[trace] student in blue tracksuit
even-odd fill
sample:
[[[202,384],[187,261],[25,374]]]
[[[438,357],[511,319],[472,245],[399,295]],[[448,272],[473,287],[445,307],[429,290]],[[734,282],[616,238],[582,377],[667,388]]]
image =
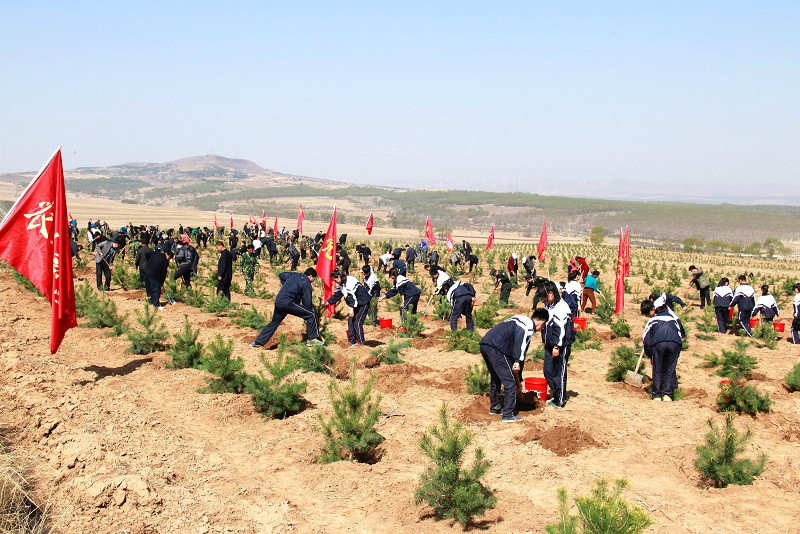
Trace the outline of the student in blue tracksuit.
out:
[[[800,344],[800,283],[796,283],[793,288],[795,294],[793,300],[793,311],[792,334],[792,339],[794,344]]]
[[[377,323],[378,319],[377,315],[378,311],[377,300],[380,295],[381,288],[380,283],[373,267],[368,265],[366,265],[361,268],[363,275],[363,284],[369,293],[370,297],[370,305],[368,314],[373,323]],[[375,299],[375,305],[372,307],[372,300]]]
[[[420,289],[407,278],[399,273],[397,268],[392,268],[389,272],[389,278],[392,283],[392,287],[385,292],[384,296],[379,298],[379,302],[387,298],[391,298],[398,294],[403,295],[403,301],[400,308],[401,322],[406,323],[406,310],[410,310],[410,313],[417,314],[417,307],[421,293]]]
[[[656,293],[651,293],[649,299],[654,305],[656,309],[666,305],[669,312],[677,318],[678,318],[674,311],[674,307],[676,304],[684,308],[686,307],[685,302],[677,296],[669,294],[665,292],[659,295]]]
[[[461,316],[465,315],[466,329],[470,331],[474,331],[474,324],[472,316],[473,309],[476,298],[476,293],[474,288],[471,284],[455,281],[444,272],[434,268],[431,269],[432,275],[436,288],[434,295],[445,296],[450,304],[452,309],[450,317],[450,323],[451,331],[456,331],[458,328],[458,322]]]
[[[773,295],[769,294],[769,285],[762,285],[761,288],[762,294],[756,301],[755,306],[751,314],[754,317],[761,313],[763,321],[771,324],[775,317],[779,316],[779,309],[776,301]]]
[[[729,311],[733,297],[733,292],[729,286],[729,279],[723,276],[719,281],[713,295],[713,302],[715,309],[715,314],[718,326],[718,332],[723,334],[727,332],[727,324],[729,317]]]
[[[517,391],[515,372],[521,374],[528,349],[533,335],[537,329],[542,329],[549,316],[545,309],[537,309],[531,318],[524,315],[516,315],[492,327],[481,339],[480,350],[490,375],[490,414],[502,414],[502,422],[517,422],[523,418],[515,415]],[[504,391],[504,398],[501,397],[501,385]]]
[[[561,298],[559,290],[554,282],[548,281],[542,286],[546,296],[546,303],[545,308],[549,315],[548,320],[542,331],[542,340],[545,351],[543,366],[543,372],[553,396],[547,403],[548,405],[563,408],[567,400],[567,367],[572,345],[575,339],[574,326],[571,310],[566,302]]]
[[[565,298],[572,312],[573,319],[579,316],[579,306],[583,290],[581,283],[576,279],[580,276],[580,271],[574,270],[568,276],[568,281],[564,288],[566,294],[571,296],[571,298]]]
[[[738,285],[735,291],[731,304],[731,308],[738,306],[738,319],[740,324],[748,336],[752,338],[752,332],[749,325],[749,321],[753,310],[755,306],[755,294],[753,289],[747,282],[747,277],[741,274],[738,278]]]
[[[672,402],[677,385],[676,365],[682,348],[682,341],[685,336],[683,327],[679,319],[664,305],[656,308],[651,300],[646,300],[641,303],[640,310],[642,314],[650,318],[644,329],[643,340],[645,354],[651,359],[652,369],[652,399],[656,401]]]
[[[327,305],[336,305],[342,298],[351,309],[348,315],[348,340],[352,346],[356,346],[365,342],[363,325],[371,302],[371,298],[369,293],[365,286],[360,283],[356,278],[334,270],[331,274],[331,278],[339,284],[333,294],[327,301]]]
[[[312,307],[312,283],[318,276],[315,269],[309,267],[303,274],[290,272],[280,273],[279,278],[282,286],[276,297],[272,320],[264,327],[251,345],[251,347],[257,347],[264,346],[274,334],[280,324],[287,315],[292,315],[305,319],[307,331],[307,346],[325,344],[319,338],[319,330],[317,318]]]

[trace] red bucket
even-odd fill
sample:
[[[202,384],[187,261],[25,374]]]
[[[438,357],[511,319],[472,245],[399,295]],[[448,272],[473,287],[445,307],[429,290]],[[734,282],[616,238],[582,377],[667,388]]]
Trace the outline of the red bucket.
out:
[[[755,318],[751,318],[749,321],[749,327],[752,328],[756,327],[758,325],[759,321],[759,319]]]
[[[785,323],[781,322],[776,322],[774,323],[773,324],[773,328],[775,332],[778,332],[783,333],[785,330]]]
[[[577,330],[586,331],[587,319],[586,317],[577,317],[573,319],[573,320],[576,331]]]
[[[525,389],[529,391],[533,391],[537,392],[538,397],[541,402],[545,402],[547,399],[547,393],[548,387],[547,382],[545,378],[537,377],[528,377],[524,379],[524,383]]]
[[[393,327],[392,324],[392,319],[390,318],[382,318],[379,320],[380,328],[383,329],[388,329]]]
[[[735,309],[734,308],[730,308],[729,313],[729,319],[733,319],[735,313]]]

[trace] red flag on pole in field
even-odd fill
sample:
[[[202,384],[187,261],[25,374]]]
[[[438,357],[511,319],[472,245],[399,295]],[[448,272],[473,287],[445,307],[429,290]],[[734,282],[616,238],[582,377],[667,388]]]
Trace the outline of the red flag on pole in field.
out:
[[[301,203],[299,206],[298,214],[297,229],[298,231],[302,236],[303,232],[303,222],[305,217],[304,215],[304,211]]]
[[[337,239],[336,216],[336,208],[334,207],[333,215],[324,239],[321,246],[316,266],[316,270],[320,279],[322,280],[324,289],[323,294],[325,302],[333,295],[334,285],[331,278],[331,273],[336,269],[337,263]],[[326,313],[326,317],[332,317],[336,306],[327,306]]]
[[[369,236],[370,235],[371,235],[373,228],[374,221],[373,214],[372,212],[371,212],[365,228]]]
[[[265,210],[262,210],[262,223],[261,221],[262,228],[265,232],[266,230],[266,215]]]
[[[232,211],[229,211],[230,223],[230,228],[233,229],[234,227],[234,223]]]
[[[451,233],[448,231],[446,243],[448,252],[452,251],[454,247],[454,243],[451,236]]]
[[[256,224],[257,222],[251,212],[249,215],[249,222],[252,224]]]
[[[492,224],[486,248],[485,250],[487,251],[491,249],[492,249],[495,235],[495,229],[493,224]]]
[[[277,214],[274,221],[273,232],[274,236],[277,237],[278,235],[278,217]]]
[[[620,228],[620,233],[615,281],[615,292],[616,296],[615,301],[615,314],[619,314],[624,309],[624,281],[625,277],[624,258],[624,241],[622,228]]]
[[[72,269],[72,263],[61,151],[60,147],[23,192],[0,224],[0,257],[27,278],[51,302],[51,328],[50,353],[56,353],[67,330],[77,326]]]
[[[425,231],[425,236],[428,240],[430,245],[436,244],[436,240],[434,234],[433,228],[431,222],[430,217],[428,217],[426,222]]]
[[[542,261],[545,255],[548,244],[547,231],[546,222],[545,218],[537,249],[537,255],[538,261]]]
[[[630,246],[629,231],[627,225],[625,229],[623,256],[624,271],[624,275],[627,277],[630,273]]]
[[[214,215],[214,221],[213,219],[215,230],[218,229],[219,224],[218,226],[217,216],[215,212]]]

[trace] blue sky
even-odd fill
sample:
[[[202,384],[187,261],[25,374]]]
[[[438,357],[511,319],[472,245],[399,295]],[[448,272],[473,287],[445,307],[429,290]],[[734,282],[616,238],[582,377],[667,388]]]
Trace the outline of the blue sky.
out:
[[[250,159],[267,168],[297,174],[375,184],[547,191],[576,190],[593,181],[626,184],[658,183],[677,187],[693,184],[730,189],[741,184],[800,181],[800,2],[207,2],[28,2],[0,0],[0,172],[37,169],[57,145],[64,145],[65,167],[168,160],[207,153]]]

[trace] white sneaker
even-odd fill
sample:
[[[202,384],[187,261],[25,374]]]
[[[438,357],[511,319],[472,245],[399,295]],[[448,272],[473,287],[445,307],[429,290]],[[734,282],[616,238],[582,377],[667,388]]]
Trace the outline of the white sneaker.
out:
[[[158,308],[156,309],[160,310],[164,310],[164,307],[162,306],[158,306]]]

